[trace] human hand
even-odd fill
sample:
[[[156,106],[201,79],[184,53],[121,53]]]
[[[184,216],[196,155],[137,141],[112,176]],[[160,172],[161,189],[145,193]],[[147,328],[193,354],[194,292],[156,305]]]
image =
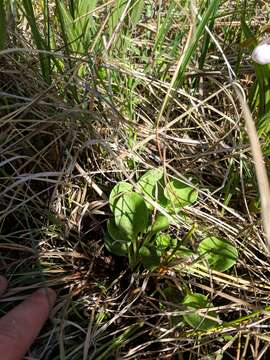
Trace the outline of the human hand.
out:
[[[47,319],[51,308],[54,304],[56,299],[56,293],[51,289],[40,289],[36,291],[29,297],[10,311],[0,319],[0,360],[21,360],[34,340],[38,335],[43,325]],[[4,277],[0,276],[0,296],[6,291],[7,285],[7,281]]]

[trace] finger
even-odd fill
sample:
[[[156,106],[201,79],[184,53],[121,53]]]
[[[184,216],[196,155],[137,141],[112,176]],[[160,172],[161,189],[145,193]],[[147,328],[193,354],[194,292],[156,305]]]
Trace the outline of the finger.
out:
[[[0,296],[4,294],[7,288],[7,284],[8,284],[6,279],[5,277],[0,275]]]
[[[56,299],[56,293],[51,289],[40,289],[33,294],[27,299],[12,310],[0,319],[0,356],[5,353],[5,360],[20,360],[27,351],[29,347],[37,336],[41,329],[49,314],[49,312]]]

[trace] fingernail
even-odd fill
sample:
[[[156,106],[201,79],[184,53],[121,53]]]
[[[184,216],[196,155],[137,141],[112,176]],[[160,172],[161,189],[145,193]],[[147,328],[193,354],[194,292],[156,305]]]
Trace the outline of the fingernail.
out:
[[[36,291],[36,294],[40,294],[47,297],[48,302],[50,310],[53,306],[56,300],[56,294],[54,290],[50,288],[41,288]]]

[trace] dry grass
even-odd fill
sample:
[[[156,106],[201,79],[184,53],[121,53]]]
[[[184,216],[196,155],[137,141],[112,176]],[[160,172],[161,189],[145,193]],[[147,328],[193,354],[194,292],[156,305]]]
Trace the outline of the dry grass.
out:
[[[22,20],[15,35],[10,30],[8,48],[26,50],[3,51],[0,58],[1,114],[0,133],[1,211],[0,270],[10,280],[10,290],[0,301],[3,313],[39,286],[52,286],[58,291],[58,300],[48,323],[28,354],[26,359],[213,359],[266,359],[269,353],[269,255],[256,202],[258,198],[257,185],[251,152],[244,129],[241,111],[226,64],[214,43],[209,46],[203,68],[199,69],[200,50],[204,44],[201,37],[193,59],[186,69],[183,83],[175,88],[179,68],[183,62],[181,55],[192,40],[193,22],[188,19],[183,24],[184,35],[174,56],[169,51],[179,28],[176,22],[190,10],[181,5],[180,16],[174,15],[170,29],[157,49],[156,58],[151,52],[158,29],[158,16],[165,16],[169,1],[160,14],[140,22],[131,37],[133,46],[142,49],[140,55],[126,53],[123,57],[114,47],[122,22],[105,44],[104,55],[91,53],[92,66],[84,55],[74,54],[69,56],[59,49],[58,57],[66,62],[72,59],[72,67],[54,73],[52,82],[48,85],[40,73],[39,58],[26,24]],[[194,248],[204,234],[214,234],[227,238],[237,246],[240,255],[236,266],[229,273],[219,273],[197,264],[193,257],[185,261],[180,258],[154,272],[143,270],[132,273],[125,258],[114,257],[104,249],[103,238],[106,221],[110,215],[107,199],[114,184],[124,178],[133,183],[144,170],[161,165],[165,168],[167,176],[185,179],[191,174],[198,179],[199,201],[186,211],[195,229],[190,239],[190,247]],[[175,324],[187,310],[180,304],[186,289],[208,295],[221,319],[216,328],[202,332],[192,329],[181,322],[179,327]],[[234,25],[240,18],[228,12],[211,31],[232,67],[237,67],[236,50],[242,34]],[[255,80],[249,77],[254,68],[244,59],[240,62],[236,81],[248,86]],[[182,239],[192,227],[176,215],[170,231],[175,238]],[[106,17],[109,4],[97,8],[96,16],[103,19],[102,26],[106,27]],[[173,289],[179,304],[167,299],[167,288]],[[80,71],[87,64],[90,69],[86,78],[81,75]],[[141,59],[147,53],[150,68]],[[72,96],[74,87],[78,95],[78,101]],[[107,74],[103,79],[99,74],[100,70]],[[222,33],[221,25],[229,28]]]

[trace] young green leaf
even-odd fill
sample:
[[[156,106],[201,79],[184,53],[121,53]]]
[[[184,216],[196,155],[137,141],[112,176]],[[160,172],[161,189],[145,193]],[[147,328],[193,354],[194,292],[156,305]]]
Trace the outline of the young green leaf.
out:
[[[204,317],[206,316],[200,315],[194,311],[183,315],[184,320],[192,327],[198,330],[207,330],[217,325],[215,321]],[[182,304],[186,306],[188,310],[196,309],[201,309],[210,308],[214,306],[210,303],[205,295],[198,293],[194,293],[186,295],[182,303]],[[206,314],[214,318],[218,318],[216,312],[210,310]]]
[[[143,265],[147,268],[151,268],[159,265],[160,263],[160,259],[161,255],[159,249],[158,251],[155,247],[151,247],[141,246],[139,250],[139,255],[141,256]]]
[[[195,255],[193,251],[182,245],[181,246],[180,245],[176,251],[175,250],[174,257],[186,259],[185,258],[193,257],[191,256]]]
[[[167,217],[166,216],[159,213],[158,213],[155,218],[150,230],[152,234],[168,229],[169,225],[169,221]]]
[[[173,214],[178,214],[181,210],[183,206],[181,204],[181,207],[178,203],[178,206],[174,206],[176,205],[168,201],[167,205],[165,207],[166,211],[170,214],[175,215]]]
[[[161,190],[158,185],[163,179],[163,171],[160,167],[156,169],[152,169],[148,171],[139,179],[138,184],[137,182],[140,191],[146,195],[146,199],[148,196],[149,198],[157,201],[160,202],[162,195],[163,191],[159,191]],[[153,208],[151,204],[147,203],[148,208],[151,209]]]
[[[115,223],[114,219],[109,219],[107,222],[107,229],[109,234],[112,239],[117,240],[126,241],[130,241],[127,236],[125,232],[120,229],[122,228],[117,227]]]
[[[198,247],[199,253],[206,259],[208,263],[211,268],[217,271],[223,272],[227,270],[233,266],[236,262],[238,257],[238,252],[235,246],[231,244],[231,243],[224,239],[212,236],[206,238],[201,241]]]
[[[115,223],[118,228],[126,234],[127,238],[131,240],[135,240],[139,233],[143,233],[146,229],[148,224],[148,220],[149,216],[147,207],[144,200],[141,195],[134,192],[126,192],[117,200],[114,207]]]
[[[166,249],[170,248],[172,239],[170,235],[168,234],[157,234],[155,237],[155,243],[158,250],[163,251],[168,250]]]
[[[189,205],[195,203],[198,197],[198,191],[195,189],[179,180],[171,180],[166,186],[164,192],[165,197],[170,201],[172,208],[173,206],[179,209],[187,205]]]
[[[114,212],[115,205],[120,196],[127,192],[132,191],[132,185],[126,182],[118,182],[111,191],[109,198],[109,204],[112,212]]]
[[[119,256],[127,256],[128,252],[129,244],[128,242],[119,240],[115,240],[110,237],[109,233],[106,232],[104,237],[104,241],[106,249],[113,254]]]

